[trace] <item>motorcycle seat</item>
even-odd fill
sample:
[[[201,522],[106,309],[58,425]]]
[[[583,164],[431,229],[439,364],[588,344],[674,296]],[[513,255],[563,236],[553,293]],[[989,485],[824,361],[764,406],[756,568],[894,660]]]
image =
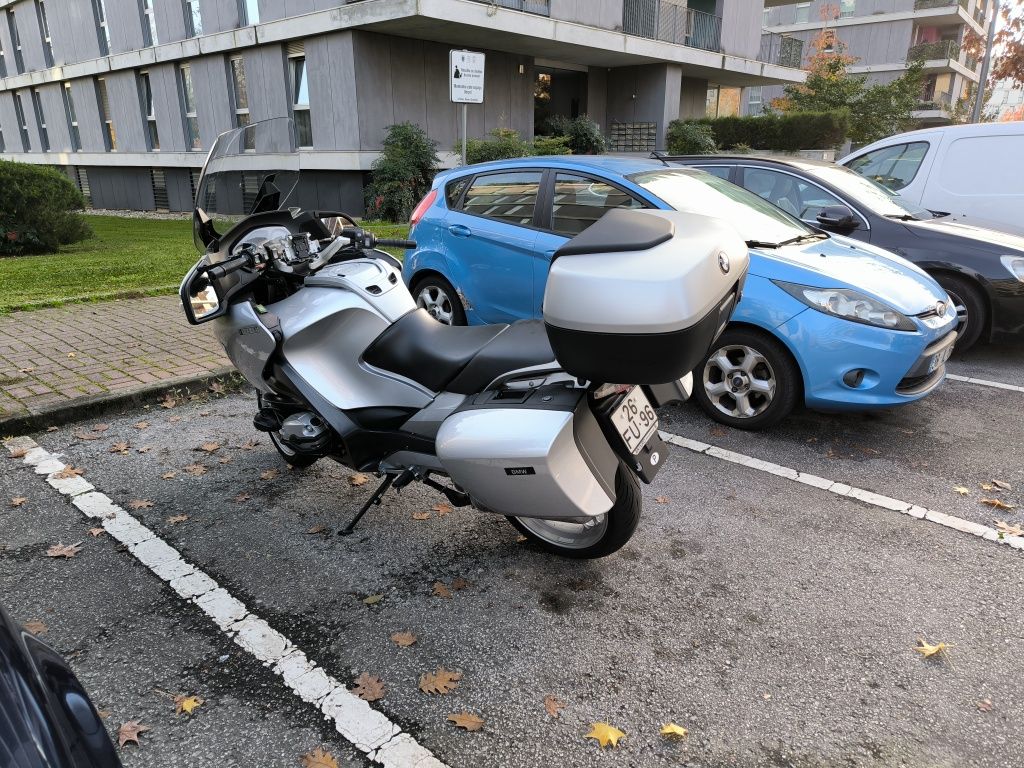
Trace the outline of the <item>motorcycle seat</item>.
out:
[[[475,394],[500,375],[513,370],[551,362],[555,360],[542,321],[521,321],[511,325],[449,326],[435,320],[421,307],[401,317],[372,342],[363,355],[364,361],[374,367],[400,375],[417,382],[435,392],[448,391],[464,394]]]

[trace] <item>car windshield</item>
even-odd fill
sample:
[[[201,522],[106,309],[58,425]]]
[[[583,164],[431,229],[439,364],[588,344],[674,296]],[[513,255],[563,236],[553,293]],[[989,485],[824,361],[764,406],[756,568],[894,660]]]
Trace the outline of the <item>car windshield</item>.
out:
[[[830,166],[824,165],[805,168],[806,172],[833,186],[860,204],[866,207],[879,216],[899,218],[911,217],[915,219],[932,219],[933,215],[925,209],[905,199],[878,183],[842,166]]]
[[[744,240],[768,243],[779,243],[818,233],[795,218],[753,193],[711,174],[691,169],[665,169],[633,174],[626,177],[659,198],[675,210],[723,218],[733,225]]]

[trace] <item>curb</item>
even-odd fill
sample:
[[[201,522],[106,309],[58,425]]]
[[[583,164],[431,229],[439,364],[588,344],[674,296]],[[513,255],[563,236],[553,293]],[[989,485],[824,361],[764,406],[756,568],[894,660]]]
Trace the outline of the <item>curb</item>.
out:
[[[43,430],[51,426],[59,426],[107,413],[115,410],[143,405],[158,400],[166,394],[176,390],[189,395],[204,391],[215,381],[221,379],[225,385],[225,391],[230,392],[240,388],[242,381],[233,367],[225,366],[202,375],[180,377],[163,381],[125,393],[92,395],[57,403],[40,412],[24,414],[0,419],[0,435],[19,435]]]

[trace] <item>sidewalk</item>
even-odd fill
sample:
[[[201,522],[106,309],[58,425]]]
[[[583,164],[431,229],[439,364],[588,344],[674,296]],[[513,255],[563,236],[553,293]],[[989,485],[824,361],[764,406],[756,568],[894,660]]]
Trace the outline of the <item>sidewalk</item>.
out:
[[[9,431],[10,426],[34,417],[63,413],[66,422],[68,408],[87,408],[111,399],[118,399],[166,386],[177,386],[230,371],[229,363],[209,328],[188,326],[176,295],[76,305],[0,316],[0,430]]]

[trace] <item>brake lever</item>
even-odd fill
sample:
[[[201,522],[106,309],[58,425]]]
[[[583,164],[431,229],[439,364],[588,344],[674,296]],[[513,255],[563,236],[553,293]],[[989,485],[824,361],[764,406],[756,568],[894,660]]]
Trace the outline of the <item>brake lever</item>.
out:
[[[313,272],[328,264],[335,255],[352,242],[349,238],[342,236],[338,236],[327,246],[318,253],[316,258],[312,260],[309,264],[310,271]]]

